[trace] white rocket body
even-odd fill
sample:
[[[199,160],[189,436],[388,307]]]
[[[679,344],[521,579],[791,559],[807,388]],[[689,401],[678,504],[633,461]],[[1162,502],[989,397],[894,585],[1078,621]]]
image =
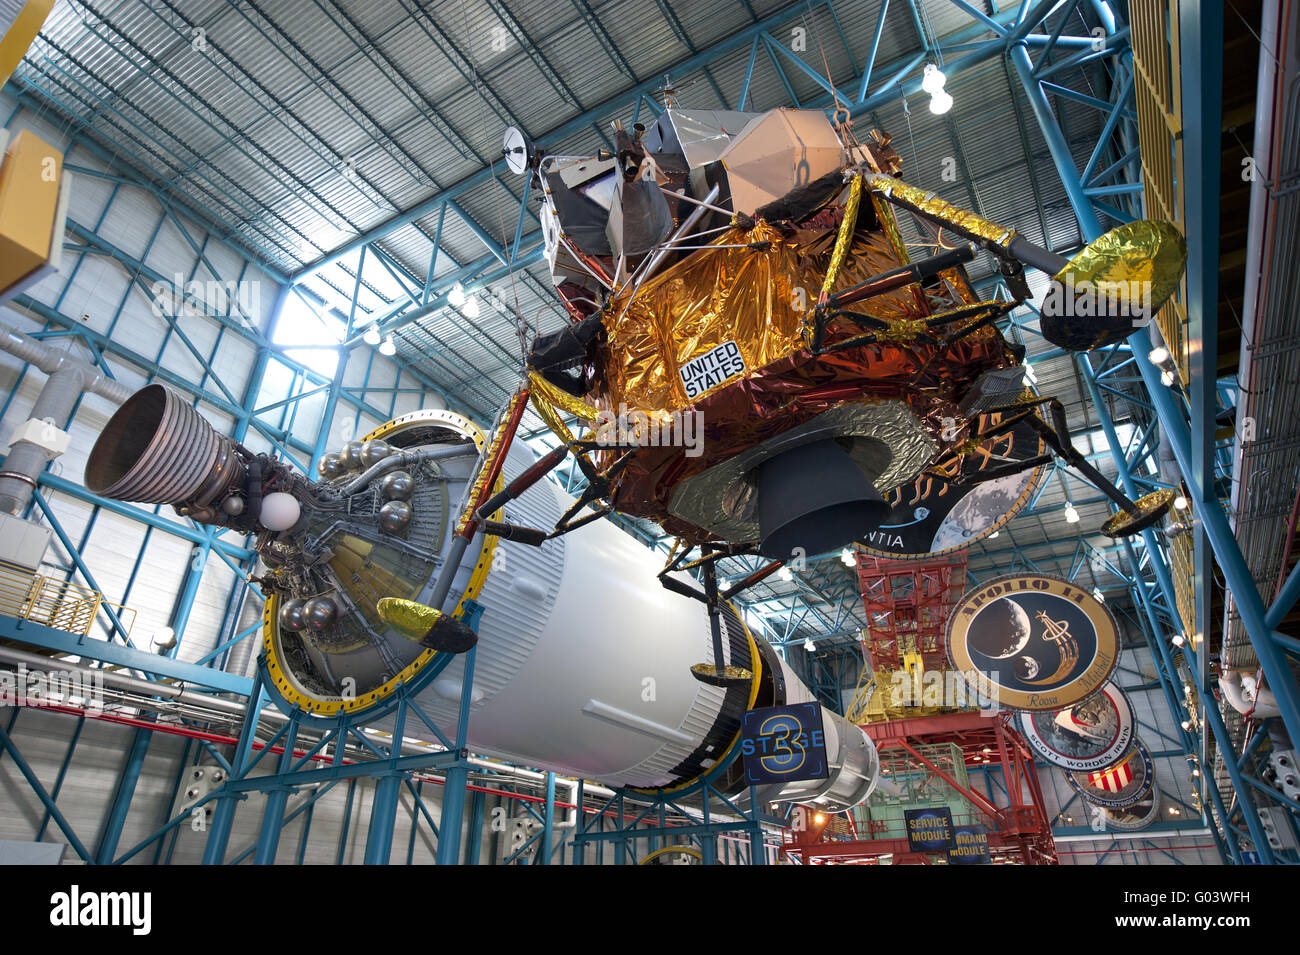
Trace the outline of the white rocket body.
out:
[[[739,730],[739,716],[725,690],[700,683],[690,673],[692,663],[714,662],[708,612],[702,603],[664,589],[656,579],[663,558],[603,519],[537,547],[502,539],[479,601],[484,608],[479,624],[468,738],[472,751],[532,767],[616,785],[655,788],[685,782],[682,766],[706,771],[731,744]],[[864,800],[874,785],[879,770],[874,745],[860,728],[822,709],[831,777],[763,791],[763,801],[791,799],[840,809]],[[551,527],[573,501],[551,482],[541,481],[505,508],[505,521],[531,527]],[[439,725],[455,725],[464,668],[463,657],[448,667],[416,700]],[[768,647],[763,667],[780,667],[774,677],[785,703],[814,702],[813,696]],[[532,454],[516,444],[505,467],[507,481],[532,463]],[[423,728],[407,720],[408,735]]]

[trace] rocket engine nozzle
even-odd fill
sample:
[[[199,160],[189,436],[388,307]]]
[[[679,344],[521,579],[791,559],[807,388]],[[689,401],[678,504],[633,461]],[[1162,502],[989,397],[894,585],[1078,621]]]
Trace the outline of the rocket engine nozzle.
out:
[[[829,551],[858,539],[875,526],[889,513],[889,505],[847,451],[831,437],[786,451],[761,463],[758,475],[758,509],[762,554],[775,559],[788,559],[797,547],[810,555]]]
[[[248,475],[248,466],[231,438],[219,434],[187,401],[161,384],[151,384],[132,395],[112,416],[93,447],[87,461],[84,483],[89,490],[104,497],[140,503],[169,504],[197,520],[218,517],[214,506],[236,489],[242,489]]]

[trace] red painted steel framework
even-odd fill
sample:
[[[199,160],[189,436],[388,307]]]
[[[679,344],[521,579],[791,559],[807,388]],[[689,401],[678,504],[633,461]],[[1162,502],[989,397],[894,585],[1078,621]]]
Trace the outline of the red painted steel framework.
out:
[[[1011,727],[1005,714],[986,716],[974,711],[867,724],[863,727],[883,753],[891,749],[901,749],[972,803],[989,833],[990,853],[994,860],[1028,865],[1057,864],[1058,858],[1031,750],[1020,733]],[[782,857],[793,857],[805,864],[879,864],[884,856],[892,856],[892,864],[930,864],[932,855],[911,852],[906,838],[872,839],[859,831],[850,817],[848,833],[826,833],[833,816],[824,816],[821,825],[810,822],[804,831],[784,830]],[[964,786],[923,754],[921,747],[937,743],[954,743],[960,747],[967,769],[984,770],[991,776],[1000,770],[1000,779],[1008,799],[1008,806],[997,806],[985,794],[969,786]]]
[[[978,712],[953,712],[863,725],[882,755],[897,749],[905,751],[918,766],[939,777],[973,805],[989,834],[990,856],[997,861],[1022,864],[1058,864],[1057,854],[1033,756],[1022,735],[1010,725],[1008,714],[988,715]],[[927,669],[942,670],[948,668],[944,638],[947,618],[965,586],[965,551],[921,561],[890,560],[858,553],[858,570],[868,622],[863,649],[875,670],[897,669],[902,665],[899,637],[910,633]],[[805,829],[784,831],[782,856],[808,864],[877,864],[892,855],[892,864],[930,864],[934,854],[912,852],[906,838],[871,839],[848,815],[847,826],[831,824],[838,817],[807,814]],[[998,773],[1008,805],[997,806],[987,795],[959,782],[923,754],[923,747],[946,743],[958,745],[968,772],[985,772],[991,793]]]
[[[958,552],[922,561],[879,558],[859,552],[857,556],[858,576],[868,624],[864,634],[864,652],[875,671],[896,671],[902,667],[900,641],[912,637],[927,670],[944,670],[947,666],[944,636],[948,615],[959,600],[965,585],[966,551]]]

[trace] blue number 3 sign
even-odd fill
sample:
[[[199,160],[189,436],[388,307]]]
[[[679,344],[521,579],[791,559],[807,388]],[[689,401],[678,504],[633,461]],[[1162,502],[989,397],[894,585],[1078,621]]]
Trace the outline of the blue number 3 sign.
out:
[[[820,705],[813,703],[756,709],[746,714],[743,722],[741,747],[748,783],[755,784],[823,778],[827,775],[826,743]]]

